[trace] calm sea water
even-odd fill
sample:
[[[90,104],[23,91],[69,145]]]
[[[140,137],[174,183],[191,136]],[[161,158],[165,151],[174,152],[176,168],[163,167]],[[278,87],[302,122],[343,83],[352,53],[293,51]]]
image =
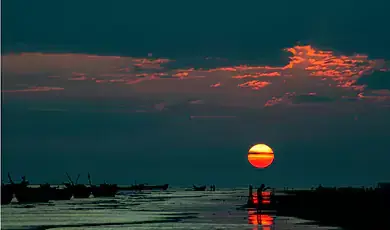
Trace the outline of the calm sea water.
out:
[[[162,191],[138,193],[123,193],[114,198],[99,198],[75,199],[68,201],[55,201],[44,204],[24,205],[14,204],[1,206],[1,229],[187,229],[260,229],[269,230],[300,229],[304,230],[315,229],[332,229],[328,227],[321,227],[307,224],[304,220],[288,217],[279,217],[272,213],[256,214],[249,210],[237,210],[238,206],[245,203],[247,190],[243,189],[235,190],[224,189],[213,192],[206,191],[202,192],[187,191],[172,188],[167,191]]]

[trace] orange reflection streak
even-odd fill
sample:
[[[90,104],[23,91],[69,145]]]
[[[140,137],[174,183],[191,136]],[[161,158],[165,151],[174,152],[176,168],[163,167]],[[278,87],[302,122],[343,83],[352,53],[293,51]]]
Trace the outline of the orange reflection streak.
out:
[[[271,192],[267,191],[263,191],[261,197],[262,195],[261,199],[261,203],[264,204],[270,204],[271,202]],[[259,202],[258,195],[257,197],[257,192],[255,192],[252,194],[253,204],[257,205]]]
[[[274,223],[274,218],[271,216],[267,214],[261,213],[256,213],[256,211],[252,210],[248,210],[248,224],[257,225],[262,225],[264,230],[265,229],[267,229],[263,227],[268,227],[272,226]],[[269,229],[271,228],[267,228]]]

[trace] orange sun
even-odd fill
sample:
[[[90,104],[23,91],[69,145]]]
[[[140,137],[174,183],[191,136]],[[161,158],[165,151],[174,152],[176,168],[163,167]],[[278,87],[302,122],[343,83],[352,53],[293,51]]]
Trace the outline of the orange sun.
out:
[[[256,167],[257,168],[265,168],[271,165],[274,159],[274,153],[272,149],[268,146],[264,144],[257,144],[250,148],[249,152],[248,153],[248,160],[252,166]]]

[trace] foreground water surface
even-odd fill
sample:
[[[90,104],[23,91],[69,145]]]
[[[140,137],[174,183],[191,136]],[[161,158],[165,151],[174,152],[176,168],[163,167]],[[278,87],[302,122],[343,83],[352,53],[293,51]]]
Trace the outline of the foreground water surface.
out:
[[[131,229],[260,229],[269,230],[300,229],[304,230],[317,229],[332,229],[329,227],[321,227],[310,224],[306,221],[290,217],[279,217],[273,212],[257,214],[253,211],[237,209],[240,205],[245,204],[247,191],[243,189],[232,190],[224,189],[213,192],[207,191],[203,192],[187,191],[183,189],[170,189],[166,191],[162,191],[135,193],[124,192],[114,198],[100,198],[74,199],[67,201],[54,201],[44,204],[24,205],[14,204],[1,206],[1,229]]]

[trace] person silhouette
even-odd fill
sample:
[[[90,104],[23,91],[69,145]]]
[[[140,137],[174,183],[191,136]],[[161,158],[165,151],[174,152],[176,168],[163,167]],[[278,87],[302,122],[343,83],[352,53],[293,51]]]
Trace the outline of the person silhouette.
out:
[[[262,194],[264,187],[263,185],[257,189],[257,210],[260,210],[262,206],[262,202],[263,198]]]
[[[254,204],[253,201],[253,186],[251,185],[249,185],[249,191],[247,204],[248,206],[252,206]]]

